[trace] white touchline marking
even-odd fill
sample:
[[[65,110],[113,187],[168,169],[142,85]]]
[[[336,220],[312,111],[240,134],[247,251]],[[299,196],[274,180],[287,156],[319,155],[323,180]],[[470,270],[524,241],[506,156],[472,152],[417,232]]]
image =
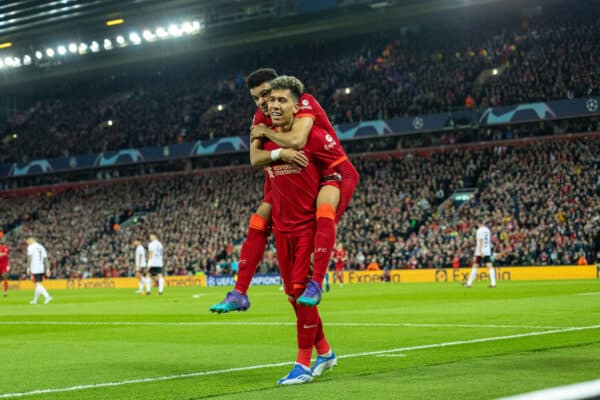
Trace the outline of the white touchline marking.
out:
[[[166,327],[189,326],[292,326],[296,326],[296,322],[256,322],[234,321],[227,322],[223,321],[174,322],[114,321],[1,321],[0,325],[80,325],[84,326],[88,325],[126,326],[162,326]],[[572,327],[549,326],[523,325],[474,324],[459,324],[411,323],[334,323],[325,323],[325,327],[428,327],[453,327],[476,328],[495,328],[518,329],[563,329]]]
[[[541,390],[498,399],[499,400],[570,400],[598,398],[598,394],[600,394],[600,379],[597,380],[579,383]]]
[[[132,379],[114,382],[109,382],[74,386],[62,388],[43,389],[21,392],[0,394],[0,398],[22,397],[40,394],[57,393],[97,388],[119,386],[131,384],[154,382],[220,374],[284,366],[292,364],[292,361],[283,362],[218,370],[157,377]],[[484,338],[421,345],[392,349],[351,354],[339,355],[338,358],[351,358],[403,352],[461,345],[514,339],[552,334],[596,329],[600,329],[600,325],[594,325],[585,327],[574,327],[544,331],[530,332],[526,333]]]
[[[595,295],[600,295],[600,292],[586,292],[584,293],[578,293],[576,294],[582,296]]]
[[[380,355],[376,355],[376,357],[406,357],[406,355],[404,354],[378,354]]]

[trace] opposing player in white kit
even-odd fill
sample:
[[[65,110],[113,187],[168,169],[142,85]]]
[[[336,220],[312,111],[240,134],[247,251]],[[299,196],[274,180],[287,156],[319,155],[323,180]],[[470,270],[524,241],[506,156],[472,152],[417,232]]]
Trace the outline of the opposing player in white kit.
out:
[[[44,275],[49,272],[46,249],[32,237],[25,239],[28,245],[27,249],[28,265],[28,272],[32,277],[32,279],[36,286],[35,287],[34,298],[29,304],[37,304],[40,293],[45,299],[44,304],[48,304],[52,299],[52,298],[42,284]]]
[[[158,281],[158,294],[162,295],[164,287],[163,268],[163,246],[158,240],[156,234],[150,234],[150,242],[148,245],[148,258],[146,276],[146,294],[150,294],[151,289],[152,277],[155,277]]]
[[[477,275],[478,267],[484,264],[488,269],[490,280],[489,288],[496,288],[496,280],[495,271],[492,264],[491,255],[491,230],[485,225],[483,220],[480,220],[476,234],[476,240],[475,257],[469,279],[465,285],[465,287],[470,288]]]
[[[136,276],[139,280],[137,293],[143,293],[144,291],[145,270],[147,262],[146,259],[146,254],[145,250],[143,246],[139,240],[135,240],[133,244],[134,244],[135,248],[135,270]]]

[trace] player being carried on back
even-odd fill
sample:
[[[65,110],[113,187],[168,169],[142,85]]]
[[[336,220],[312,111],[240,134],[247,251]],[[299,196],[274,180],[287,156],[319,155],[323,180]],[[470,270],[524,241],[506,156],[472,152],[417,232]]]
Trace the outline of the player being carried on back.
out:
[[[251,141],[269,139],[281,147],[271,153],[271,162],[279,160],[301,167],[306,167],[308,160],[299,150],[305,146],[313,125],[325,130],[335,145],[340,145],[336,133],[325,112],[314,97],[306,93],[302,94],[298,103],[299,110],[295,115],[294,123],[291,131],[283,133],[273,129],[269,114],[267,101],[271,90],[270,82],[278,76],[274,69],[264,68],[255,71],[247,77],[247,85],[257,108],[253,121]],[[317,229],[314,241],[314,263],[312,277],[303,294],[298,299],[298,303],[311,306],[317,305],[321,301],[322,284],[335,242],[336,226],[347,207],[359,179],[358,173],[346,156],[322,174],[321,185],[316,202]],[[248,233],[240,254],[239,272],[235,287],[222,302],[210,307],[210,311],[219,313],[248,310],[250,303],[246,293],[258,265],[263,256],[270,229],[272,208],[269,181],[265,180],[264,199],[250,220]],[[251,165],[256,166],[264,166],[265,162],[253,158],[251,152]]]

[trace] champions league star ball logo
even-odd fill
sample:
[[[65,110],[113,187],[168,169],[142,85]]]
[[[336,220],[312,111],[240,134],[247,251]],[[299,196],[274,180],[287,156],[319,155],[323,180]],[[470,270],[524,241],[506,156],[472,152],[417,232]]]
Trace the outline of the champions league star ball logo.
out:
[[[412,122],[413,129],[414,128],[418,130],[422,129],[424,125],[424,121],[422,117],[415,117]]]
[[[593,98],[591,98],[586,101],[586,107],[589,112],[597,112],[598,110],[598,103],[597,99]]]

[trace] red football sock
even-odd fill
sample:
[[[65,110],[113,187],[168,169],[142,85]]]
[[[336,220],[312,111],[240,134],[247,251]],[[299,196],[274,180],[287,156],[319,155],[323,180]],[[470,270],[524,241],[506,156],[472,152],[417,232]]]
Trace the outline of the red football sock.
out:
[[[318,354],[326,354],[331,349],[324,333],[322,321],[319,315],[318,324],[315,339],[315,348]]]
[[[314,256],[314,265],[313,269],[312,280],[316,281],[320,288],[322,287],[322,283],[331,257],[331,253],[335,244],[335,213],[332,206],[326,203],[320,205],[317,210],[317,228],[314,241],[314,247],[315,251]]]
[[[7,292],[8,288],[8,280],[4,280],[3,283],[3,289],[5,293]]]
[[[258,214],[252,214],[246,239],[243,244],[240,255],[238,277],[236,282],[235,289],[245,295],[247,291],[259,263],[263,256],[265,249],[268,235],[267,230],[268,222]]]
[[[306,366],[310,366],[312,352],[319,323],[319,315],[316,307],[313,307],[297,304],[297,328],[298,356],[296,362]],[[302,287],[295,289],[296,297],[299,297],[305,289]]]

